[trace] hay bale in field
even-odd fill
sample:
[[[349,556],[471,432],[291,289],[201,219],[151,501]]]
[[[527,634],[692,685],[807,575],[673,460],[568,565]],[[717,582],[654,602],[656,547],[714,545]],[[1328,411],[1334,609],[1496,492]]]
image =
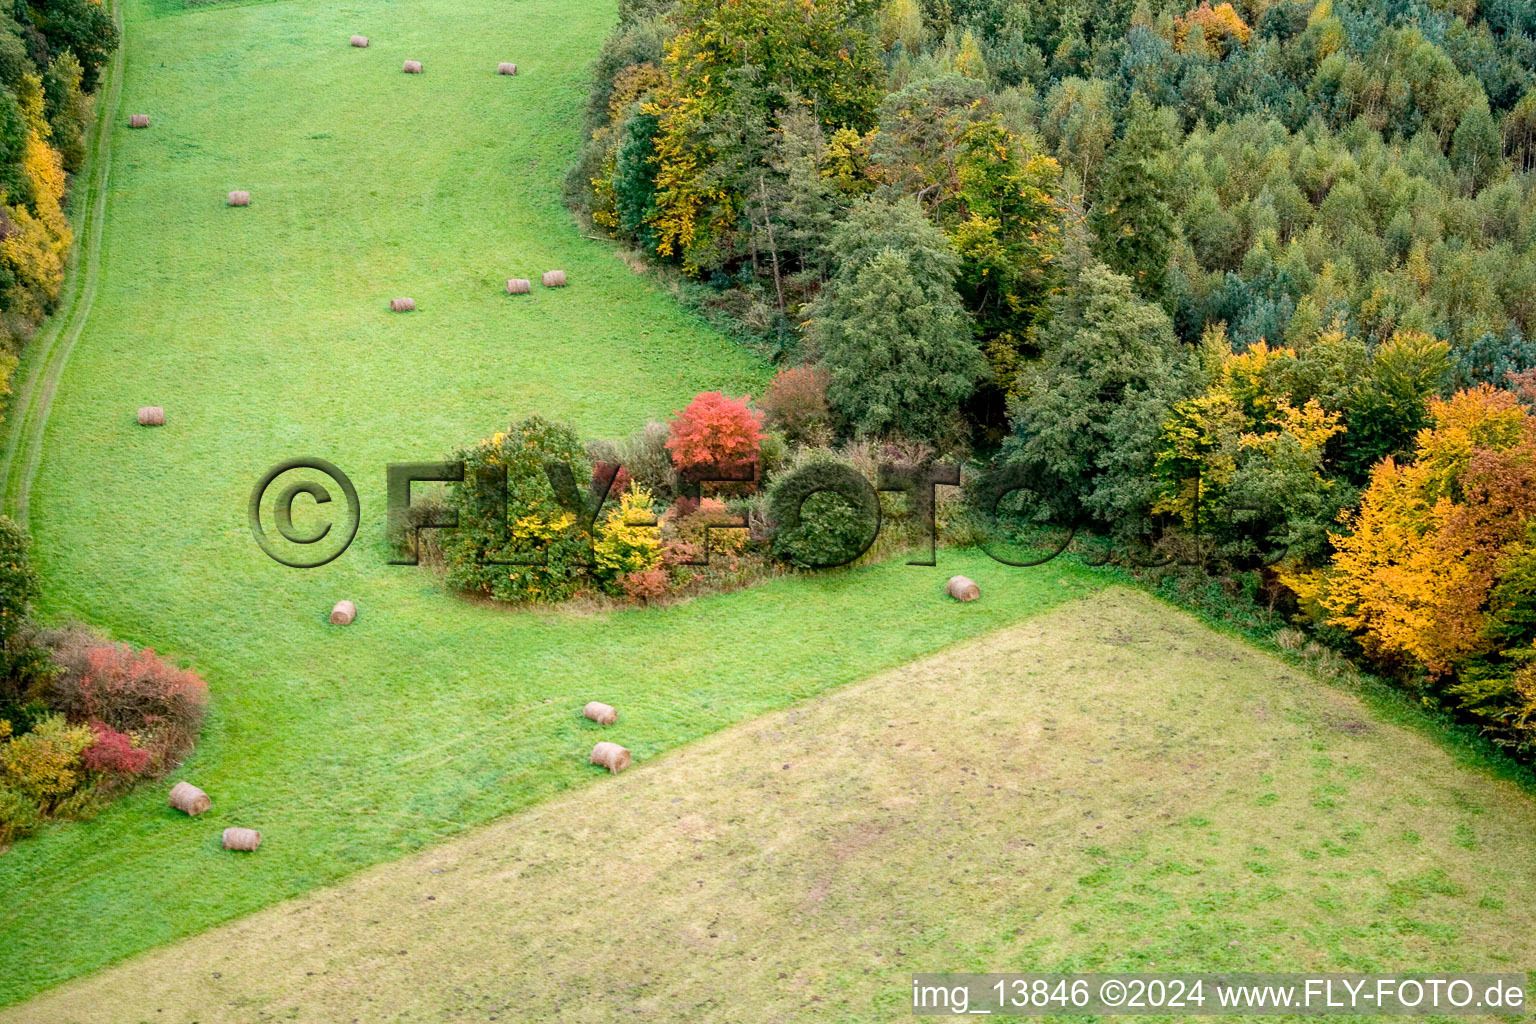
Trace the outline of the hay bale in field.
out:
[[[369,47],[369,41],[366,36],[358,35],[353,35],[350,39],[350,45],[354,47],[365,48]]]
[[[406,297],[392,299],[390,303],[390,309],[394,312],[406,312],[415,310],[415,304],[413,299]]]
[[[171,790],[169,796],[169,806],[191,816],[197,816],[211,809],[211,800],[203,790],[187,782],[183,781],[176,784]]]
[[[137,413],[137,422],[142,426],[163,426],[165,422],[165,415],[163,407],[141,407]]]
[[[356,604],[348,600],[342,600],[337,602],[330,614],[329,620],[332,624],[343,625],[348,625],[353,622],[357,614]]]
[[[242,190],[231,191],[228,196],[228,205],[232,207],[242,207],[250,205],[250,192]]]
[[[498,64],[498,74],[503,75],[517,75],[517,64],[508,62],[503,62]]]
[[[553,270],[544,272],[541,279],[544,287],[562,287],[566,286],[566,273],[562,270]]]
[[[419,74],[423,73],[423,65],[420,61],[406,60],[403,66],[404,73],[411,74]]]
[[[591,753],[589,763],[607,768],[612,774],[616,774],[629,766],[632,760],[630,752],[618,744],[604,741],[596,744]]]
[[[614,724],[617,718],[616,709],[605,703],[593,701],[586,704],[583,710],[584,717],[605,726]]]
[[[980,597],[979,587],[975,582],[964,576],[954,576],[948,581],[947,588],[948,595],[959,601],[964,602],[974,601]]]
[[[245,828],[233,827],[224,830],[222,837],[223,849],[246,852],[256,851],[261,842],[261,835],[259,831]]]
[[[150,123],[149,115],[145,114],[132,114],[129,119],[129,127],[133,129],[139,129],[148,128]]]
[[[508,279],[506,287],[507,293],[512,295],[527,294],[531,293],[531,281],[527,279],[514,278]]]

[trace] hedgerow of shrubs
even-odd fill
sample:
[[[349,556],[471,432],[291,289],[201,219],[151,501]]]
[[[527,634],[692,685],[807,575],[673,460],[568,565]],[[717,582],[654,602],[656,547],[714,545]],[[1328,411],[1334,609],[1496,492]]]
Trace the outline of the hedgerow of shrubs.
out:
[[[0,848],[53,819],[87,815],[106,800],[142,780],[159,777],[175,768],[193,747],[207,708],[207,686],[195,673],[167,662],[153,651],[110,642],[79,626],[40,631],[30,620],[31,603],[36,593],[36,578],[27,559],[27,536],[8,518],[0,516],[0,626],[3,630],[4,672],[0,676]]]
[[[868,543],[850,546],[848,538],[866,527],[858,517],[879,507],[871,496],[875,480],[825,454],[815,468],[779,473],[789,454],[784,436],[764,429],[765,414],[748,400],[705,391],[665,423],[650,423],[627,439],[581,443],[571,429],[534,417],[450,457],[464,466],[464,480],[447,488],[446,507],[458,514],[458,527],[437,537],[446,583],[455,590],[513,603],[550,603],[580,598],[645,604],[743,585],[847,549],[856,557]],[[766,488],[770,480],[803,480],[806,472],[834,474],[838,483],[861,480],[860,505],[844,510],[835,495],[813,494],[785,518],[803,559],[776,558],[771,540],[778,530]],[[557,483],[580,481],[584,488]]]
[[[769,415],[749,400],[704,391],[664,423],[651,422],[629,438],[580,443],[571,429],[533,417],[451,457],[463,464],[463,482],[448,487],[446,508],[458,514],[458,528],[441,531],[437,541],[446,583],[456,590],[512,603],[555,603],[572,599],[647,604],[735,588],[793,569],[834,567],[884,557],[911,544],[931,544],[932,494],[879,493],[884,469],[922,463],[934,456],[933,447],[919,443],[852,442],[838,449],[808,443],[820,400],[793,404],[810,418],[773,413],[777,424],[798,429],[800,441],[763,427]],[[819,376],[813,373],[794,381],[793,388],[820,394]],[[950,496],[943,519],[963,520]]]
[[[769,511],[776,528],[772,550],[782,558],[810,568],[825,568],[848,564],[864,553],[876,539],[880,523],[879,497],[867,479],[851,466],[828,458],[816,458],[775,482],[769,494]]]

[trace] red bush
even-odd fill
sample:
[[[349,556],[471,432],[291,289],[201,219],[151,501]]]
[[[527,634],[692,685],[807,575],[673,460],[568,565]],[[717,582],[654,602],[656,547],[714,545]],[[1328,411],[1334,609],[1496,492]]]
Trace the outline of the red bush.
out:
[[[699,559],[697,549],[692,545],[682,541],[674,540],[663,544],[662,553],[662,565],[669,568],[696,563]]]
[[[621,578],[621,585],[626,597],[633,601],[646,604],[668,594],[669,584],[667,573],[662,568],[632,571]]]
[[[771,421],[792,437],[801,437],[807,429],[827,421],[829,410],[826,394],[829,378],[824,368],[807,365],[782,369],[769,386],[760,403]]]
[[[629,471],[624,466],[619,466],[607,493],[609,499],[616,500],[629,489],[632,481]],[[615,468],[613,462],[599,461],[593,465],[592,480],[592,488],[599,488],[604,477]]]
[[[697,479],[716,469],[724,476],[755,470],[760,443],[764,436],[762,428],[763,415],[749,407],[747,398],[735,400],[727,398],[720,392],[703,392],[671,421],[667,447],[678,470]]]
[[[107,642],[81,629],[49,636],[54,658],[62,670],[52,684],[49,703],[73,721],[97,721],[117,732],[138,734],[151,759],[147,769],[151,774],[169,770],[193,745],[207,707],[207,685],[198,675],[161,659],[152,649],[136,650],[126,644]]]
[[[151,751],[133,748],[131,737],[115,730],[100,721],[92,721],[90,726],[96,736],[95,742],[82,753],[83,762],[90,771],[113,776],[121,780],[129,780],[145,771],[151,759]]]

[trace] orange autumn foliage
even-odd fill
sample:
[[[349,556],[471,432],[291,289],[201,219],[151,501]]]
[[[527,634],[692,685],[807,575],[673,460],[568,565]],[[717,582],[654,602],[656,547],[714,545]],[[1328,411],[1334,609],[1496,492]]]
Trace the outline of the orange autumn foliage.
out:
[[[1420,664],[1433,675],[1447,675],[1472,658],[1493,652],[1496,645],[1485,633],[1490,593],[1520,552],[1536,519],[1536,418],[1509,393],[1483,385],[1430,403],[1432,423],[1417,437],[1415,459],[1402,465],[1389,458],[1376,465],[1358,511],[1346,519],[1347,534],[1330,535],[1337,552],[1330,566],[1319,572],[1286,574],[1287,583],[1328,622],[1354,631],[1369,653],[1388,662]]]
[[[1176,51],[1186,52],[1192,48],[1204,48],[1223,40],[1234,40],[1240,44],[1246,43],[1252,31],[1229,2],[1223,2],[1213,8],[1208,2],[1201,2],[1198,7],[1185,13],[1174,21],[1174,42]],[[1197,46],[1191,37],[1190,29],[1197,26],[1202,30],[1199,34],[1202,43]]]

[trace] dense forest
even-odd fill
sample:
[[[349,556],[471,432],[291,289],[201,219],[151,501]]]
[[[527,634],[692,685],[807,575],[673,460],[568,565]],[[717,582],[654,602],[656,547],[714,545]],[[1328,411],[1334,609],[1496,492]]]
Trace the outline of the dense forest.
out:
[[[1021,523],[1068,525],[1141,547],[1142,560],[1178,557],[1251,575],[1268,603],[1522,751],[1536,751],[1536,5],[1520,0],[1239,0],[1235,3],[1129,0],[627,0],[596,64],[582,154],[567,183],[577,213],[688,285],[784,365],[763,403],[777,429],[820,447],[895,440],[973,454],[1028,483],[1009,498]],[[801,421],[773,410],[825,410]]]
[[[100,0],[16,0],[0,6],[0,394],[7,393],[20,349],[59,299],[72,235],[64,210],[69,177],[80,170],[86,157],[86,135],[93,118],[91,99],[105,64],[117,44],[116,26]]]

